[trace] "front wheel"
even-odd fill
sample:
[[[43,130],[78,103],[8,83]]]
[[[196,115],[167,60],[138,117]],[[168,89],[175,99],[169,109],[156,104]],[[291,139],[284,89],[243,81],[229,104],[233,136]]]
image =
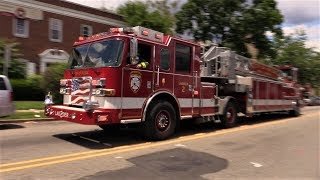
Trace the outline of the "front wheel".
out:
[[[224,110],[224,112],[222,116],[221,117],[221,126],[224,128],[230,128],[235,126],[237,121],[237,109],[234,102],[230,101],[229,101]]]
[[[174,133],[176,125],[176,113],[173,107],[169,102],[163,101],[157,101],[151,105],[151,108],[149,112],[147,112],[146,120],[143,125],[144,136],[148,139],[153,140],[163,140],[168,138]]]

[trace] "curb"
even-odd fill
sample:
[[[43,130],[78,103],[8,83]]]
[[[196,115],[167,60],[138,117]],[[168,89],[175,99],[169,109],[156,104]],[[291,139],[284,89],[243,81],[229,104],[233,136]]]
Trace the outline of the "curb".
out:
[[[33,121],[40,121],[44,122],[53,121],[58,121],[58,120],[51,118],[38,118],[36,119],[8,119],[0,120],[0,124],[7,123],[21,123]]]
[[[41,109],[30,109],[28,110],[16,110],[16,112],[37,112],[42,113],[45,111],[43,109],[39,110]]]

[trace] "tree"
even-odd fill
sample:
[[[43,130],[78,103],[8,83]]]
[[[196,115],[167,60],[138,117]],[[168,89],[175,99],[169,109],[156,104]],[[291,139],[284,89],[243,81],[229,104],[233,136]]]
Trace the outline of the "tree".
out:
[[[254,45],[258,52],[258,57],[271,56],[275,56],[275,52],[272,49],[271,39],[270,41],[265,32],[269,31],[274,33],[278,36],[283,35],[279,25],[283,22],[283,18],[279,10],[277,9],[275,0],[253,0],[251,4],[244,0],[240,0],[236,1],[232,0],[188,0],[188,2],[182,6],[181,10],[176,15],[177,23],[177,27],[176,31],[179,33],[189,33],[193,36],[195,40],[202,41],[210,40],[220,45],[228,47],[240,54],[247,56],[250,56],[247,45],[250,44]]]
[[[161,1],[151,2],[151,1],[144,3],[140,1],[134,2],[130,1],[123,5],[118,8],[117,12],[122,15],[123,15],[126,22],[131,26],[141,26],[152,29],[162,32],[166,34],[172,34],[173,32],[174,20],[174,16],[170,13],[169,8],[169,6],[167,0],[163,0]]]
[[[304,84],[309,83],[314,87],[320,87],[320,53],[311,48],[307,48],[305,45],[307,38],[304,32],[297,32],[294,34],[285,37],[281,39],[276,37],[274,44],[275,49],[279,52],[275,59],[272,59],[271,62],[276,65],[291,65],[299,68],[299,74],[298,79],[300,84]]]
[[[26,68],[25,63],[24,63],[18,60],[22,55],[20,52],[18,43],[8,39],[0,39],[0,67],[1,75],[5,61],[4,56],[5,51],[5,47],[6,45],[10,45],[11,46],[10,51],[11,49],[11,59],[9,63],[8,74],[9,77],[14,79],[25,78],[26,74]]]

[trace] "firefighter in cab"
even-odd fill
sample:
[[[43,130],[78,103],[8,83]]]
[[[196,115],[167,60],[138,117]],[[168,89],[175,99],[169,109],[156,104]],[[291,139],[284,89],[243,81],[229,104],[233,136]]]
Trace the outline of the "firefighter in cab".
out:
[[[141,58],[139,58],[139,62],[136,67],[137,68],[141,69],[145,69],[149,67],[149,63],[143,59]]]
[[[140,56],[139,57],[139,53],[137,57],[135,57],[135,61],[137,61],[136,68],[141,69],[145,69],[149,68],[149,62]]]

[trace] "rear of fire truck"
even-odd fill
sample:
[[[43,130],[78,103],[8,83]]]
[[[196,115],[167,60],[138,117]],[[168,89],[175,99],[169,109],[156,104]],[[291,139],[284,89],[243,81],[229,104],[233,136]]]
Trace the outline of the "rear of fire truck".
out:
[[[202,69],[201,80],[207,82],[212,82],[217,84],[219,88],[218,94],[220,98],[229,97],[233,99],[232,106],[236,106],[237,112],[249,116],[258,115],[263,113],[278,112],[289,112],[290,115],[297,116],[300,114],[300,108],[302,107],[300,90],[297,81],[297,68],[292,67],[288,68],[279,67],[279,68],[268,66],[257,61],[239,55],[227,48],[212,46],[203,56],[204,63]]]

